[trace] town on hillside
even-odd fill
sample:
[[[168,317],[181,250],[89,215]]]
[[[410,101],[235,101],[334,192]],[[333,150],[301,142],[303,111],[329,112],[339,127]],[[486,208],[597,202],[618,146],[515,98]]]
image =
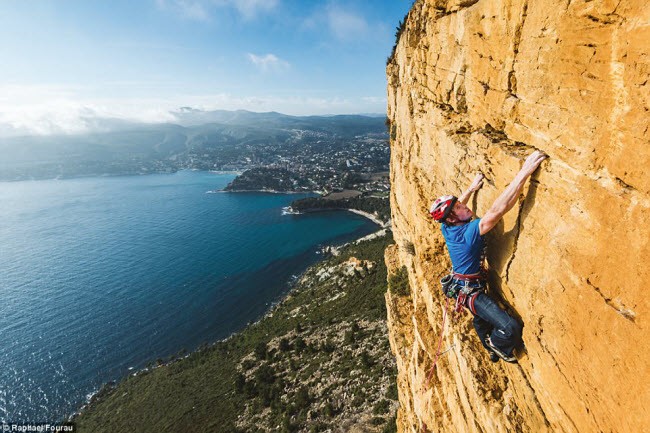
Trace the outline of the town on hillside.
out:
[[[293,139],[281,144],[242,146],[238,157],[225,162],[223,156],[218,154],[190,155],[189,167],[208,168],[222,170],[245,171],[226,190],[233,190],[319,191],[324,194],[352,189],[362,192],[389,190],[388,172],[389,156],[388,140],[385,134],[367,134],[344,139],[323,133],[314,133],[310,131],[298,131]]]
[[[240,169],[249,164],[255,165],[246,170],[225,187],[224,191],[318,192],[321,198],[310,198],[294,201],[291,205],[292,211],[308,211],[350,208],[372,213],[386,223],[390,218],[389,196],[390,184],[388,167],[389,161],[389,147],[386,137],[364,135],[345,140],[320,136],[320,140],[303,142],[303,146],[293,148],[289,151],[281,146],[270,148],[265,153],[260,152],[255,160],[240,161],[240,165],[227,168]]]

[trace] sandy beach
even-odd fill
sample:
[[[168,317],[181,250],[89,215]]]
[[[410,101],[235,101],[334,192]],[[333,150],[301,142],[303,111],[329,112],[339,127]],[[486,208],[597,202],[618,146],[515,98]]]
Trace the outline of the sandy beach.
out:
[[[361,215],[371,220],[375,223],[383,228],[384,228],[390,225],[390,221],[385,223],[381,221],[378,217],[373,214],[355,209],[345,209],[356,214]]]

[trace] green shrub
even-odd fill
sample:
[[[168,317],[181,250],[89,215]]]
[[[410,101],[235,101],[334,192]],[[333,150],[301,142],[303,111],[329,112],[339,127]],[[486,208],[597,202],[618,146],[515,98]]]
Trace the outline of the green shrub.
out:
[[[372,358],[365,349],[361,354],[360,359],[362,367],[363,365],[364,370],[367,370],[371,368],[374,364],[374,362]]]
[[[236,394],[237,393],[242,393],[243,390],[246,382],[245,378],[243,374],[239,373],[236,377],[234,386]]]
[[[302,337],[298,337],[294,340],[294,344],[293,345],[295,349],[296,353],[300,353],[306,348],[306,344],[303,338]]]
[[[390,403],[387,399],[383,399],[378,402],[375,405],[373,409],[373,414],[375,415],[379,415],[388,413],[390,409]]]
[[[328,338],[322,343],[321,344],[320,350],[324,352],[329,354],[334,352],[336,349],[336,347],[332,341]]]
[[[396,416],[393,416],[387,423],[382,430],[382,433],[397,433]]]
[[[292,347],[290,343],[287,338],[282,338],[279,343],[279,350],[282,352],[286,352],[290,350],[291,350]]]
[[[296,408],[301,409],[309,407],[311,403],[311,398],[309,394],[308,390],[305,386],[301,386],[296,394],[295,399]]]
[[[408,11],[403,20],[400,20],[398,25],[395,30],[395,43],[393,47],[390,55],[387,59],[387,65],[391,63],[393,61],[395,54],[395,52],[401,36],[405,28],[406,22],[407,21],[410,10]]]
[[[244,384],[243,391],[243,392],[246,398],[249,399],[253,398],[257,396],[257,389],[254,382],[252,381],[248,381]]]
[[[246,360],[242,362],[242,368],[246,371],[247,371],[254,367],[257,363],[254,361],[250,359],[246,359]]]
[[[327,427],[324,423],[320,422],[315,422],[317,423],[312,424],[309,429],[309,433],[317,433],[325,430]]]
[[[299,426],[291,422],[291,417],[288,415],[286,415],[283,420],[282,425],[281,432],[284,433],[292,433],[298,430]]]
[[[408,277],[408,272],[406,266],[404,266],[395,273],[389,276],[388,284],[390,292],[398,296],[406,296],[410,295],[410,287]]]
[[[323,410],[323,414],[327,417],[331,418],[335,416],[336,415],[336,411],[334,407],[331,402],[327,402],[324,407]]]
[[[259,399],[263,407],[268,407],[271,405],[272,397],[272,391],[270,387],[263,385],[259,387]]]
[[[255,373],[255,378],[258,383],[269,384],[273,383],[275,380],[275,376],[273,368],[266,364],[259,367]]]
[[[398,393],[397,386],[395,382],[393,382],[388,388],[388,389],[386,393],[386,398],[387,398],[394,401],[398,400]]]
[[[267,357],[267,346],[265,342],[259,342],[255,347],[254,351],[256,356],[259,360],[265,360]]]

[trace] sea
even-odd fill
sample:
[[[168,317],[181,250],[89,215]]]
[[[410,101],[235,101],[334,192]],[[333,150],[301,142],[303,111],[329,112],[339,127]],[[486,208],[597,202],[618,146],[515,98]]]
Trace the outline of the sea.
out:
[[[236,175],[201,171],[182,171],[169,174],[10,182],[0,182],[0,367],[0,423],[60,422],[76,411],[105,383],[119,379],[161,359],[223,339],[261,317],[281,297],[300,274],[319,259],[321,246],[341,244],[376,231],[378,226],[363,217],[344,211],[292,215],[282,210],[294,200],[314,194],[232,193],[220,192]]]

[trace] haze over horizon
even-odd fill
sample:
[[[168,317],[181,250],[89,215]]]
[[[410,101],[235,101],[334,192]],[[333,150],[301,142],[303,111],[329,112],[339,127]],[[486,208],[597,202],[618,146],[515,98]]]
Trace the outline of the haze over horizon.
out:
[[[134,3],[121,0],[105,4],[93,2],[48,0],[40,2],[0,2],[0,10],[4,23],[0,30],[0,53],[4,60],[0,75],[0,136],[62,134],[93,132],[101,119],[151,123],[175,122],[182,106],[200,110],[246,110],[256,112],[277,112],[290,115],[320,115],[384,113],[386,104],[385,61],[393,45],[395,28],[411,6],[411,0],[301,2],[288,0],[147,0]]]

